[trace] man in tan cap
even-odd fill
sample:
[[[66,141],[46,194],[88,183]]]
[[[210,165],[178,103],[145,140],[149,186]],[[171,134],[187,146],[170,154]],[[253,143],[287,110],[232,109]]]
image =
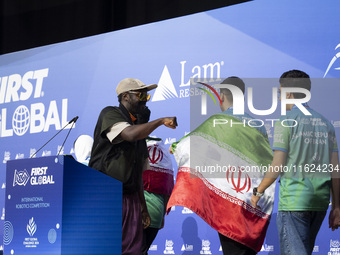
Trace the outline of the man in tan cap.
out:
[[[160,118],[148,123],[150,112],[146,106],[146,102],[151,98],[147,91],[157,88],[157,84],[147,85],[137,79],[127,78],[118,83],[116,90],[119,102],[119,107],[108,106],[101,111],[96,126],[94,134],[94,141],[89,166],[93,168],[101,171],[123,182],[123,203],[122,236],[122,254],[141,254],[141,249],[143,234],[143,228],[150,226],[150,218],[147,209],[144,196],[142,182],[142,175],[148,156],[148,150],[146,145],[145,138],[161,125],[174,129],[177,127],[176,117],[170,117]]]

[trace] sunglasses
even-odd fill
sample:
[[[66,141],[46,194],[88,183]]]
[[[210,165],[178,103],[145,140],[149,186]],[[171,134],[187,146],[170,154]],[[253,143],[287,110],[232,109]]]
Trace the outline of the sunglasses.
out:
[[[140,101],[149,101],[151,97],[151,95],[146,92],[138,92],[130,91],[127,93],[135,94],[136,96],[139,100]]]

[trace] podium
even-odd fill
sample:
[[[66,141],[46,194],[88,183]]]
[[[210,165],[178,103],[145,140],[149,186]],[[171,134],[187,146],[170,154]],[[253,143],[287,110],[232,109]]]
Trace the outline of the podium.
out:
[[[34,255],[67,255],[90,255],[121,254],[122,204],[122,183],[98,171],[79,163],[67,156],[51,156],[48,157],[7,161],[6,180],[5,215],[4,232],[4,255]]]

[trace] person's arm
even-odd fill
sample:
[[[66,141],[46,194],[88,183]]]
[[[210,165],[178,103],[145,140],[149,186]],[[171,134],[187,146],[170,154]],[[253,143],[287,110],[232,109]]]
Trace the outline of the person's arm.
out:
[[[268,187],[274,183],[280,174],[283,166],[285,165],[286,157],[286,152],[278,150],[275,150],[274,153],[273,160],[268,170],[260,184],[256,190],[260,193],[266,192],[265,191]],[[257,204],[260,198],[260,197],[253,195],[252,194],[251,201],[252,206],[256,207],[256,208],[260,209],[260,208]]]
[[[121,138],[124,140],[131,142],[137,141],[145,138],[149,135],[157,128],[162,125],[166,125],[165,126],[170,128],[175,129],[177,125],[176,117],[164,117],[166,118],[161,118],[147,123],[136,125],[132,125],[125,128],[120,134]]]
[[[145,200],[143,186],[139,191],[139,196],[141,207],[142,217],[142,221],[143,227],[144,229],[148,227],[151,223],[151,219],[147,209],[146,201]]]
[[[331,211],[329,215],[329,228],[332,228],[332,232],[340,226],[340,204],[339,206],[340,200],[340,179],[339,177],[340,173],[335,169],[339,169],[339,159],[338,152],[333,152],[331,158],[331,164],[333,168],[333,170],[331,173],[331,178],[332,176],[331,183],[332,181],[331,192],[332,204]]]

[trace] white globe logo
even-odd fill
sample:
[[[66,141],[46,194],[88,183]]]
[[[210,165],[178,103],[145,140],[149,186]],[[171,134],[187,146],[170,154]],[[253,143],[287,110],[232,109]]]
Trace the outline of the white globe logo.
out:
[[[12,123],[14,132],[19,136],[20,136],[24,135],[27,131],[29,127],[30,121],[30,115],[29,111],[27,107],[23,105],[20,105],[15,111],[13,115]]]

